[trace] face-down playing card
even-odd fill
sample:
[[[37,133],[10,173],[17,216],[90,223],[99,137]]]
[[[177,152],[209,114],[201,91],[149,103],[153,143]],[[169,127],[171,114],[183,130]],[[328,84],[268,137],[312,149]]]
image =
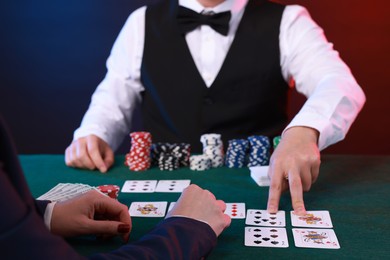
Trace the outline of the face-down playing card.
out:
[[[278,211],[278,212],[274,214],[268,213],[268,211],[266,210],[250,209],[247,210],[246,223],[248,225],[262,226],[277,227],[284,227],[285,225],[285,211]]]
[[[333,229],[292,229],[295,245],[297,247],[314,248],[335,249],[339,249],[340,245]]]
[[[130,206],[129,211],[131,217],[164,217],[165,215],[166,210],[167,206],[167,202],[165,201],[159,201],[157,202],[132,202]]]
[[[156,183],[157,185],[157,180],[126,180],[122,188],[122,192],[127,193],[152,193],[155,191]]]
[[[289,246],[288,241],[286,230],[285,228],[279,228],[259,227],[245,227],[245,246],[262,247],[275,247],[286,248]]]

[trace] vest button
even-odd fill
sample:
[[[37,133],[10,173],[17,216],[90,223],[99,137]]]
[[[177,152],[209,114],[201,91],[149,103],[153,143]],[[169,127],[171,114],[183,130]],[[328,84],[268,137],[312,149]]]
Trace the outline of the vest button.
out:
[[[213,100],[209,97],[204,97],[203,102],[205,105],[212,105],[214,103]]]

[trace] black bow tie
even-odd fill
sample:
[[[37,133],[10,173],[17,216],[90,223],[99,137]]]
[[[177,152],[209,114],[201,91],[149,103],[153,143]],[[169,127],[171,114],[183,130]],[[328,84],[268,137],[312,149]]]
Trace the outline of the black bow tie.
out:
[[[230,11],[223,12],[210,15],[200,14],[190,9],[180,6],[179,7],[177,17],[179,25],[180,32],[184,34],[193,30],[197,27],[201,25],[208,25],[221,34],[227,36],[229,28],[229,23],[231,16]]]

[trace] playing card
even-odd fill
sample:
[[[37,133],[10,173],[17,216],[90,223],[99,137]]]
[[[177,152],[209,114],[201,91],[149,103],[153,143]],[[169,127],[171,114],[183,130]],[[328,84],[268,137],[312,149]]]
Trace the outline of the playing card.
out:
[[[191,181],[189,180],[160,180],[157,185],[155,192],[182,192],[185,188],[189,186]]]
[[[156,183],[157,185],[157,180],[126,180],[124,184],[121,191],[125,193],[152,193],[155,191]]]
[[[277,227],[283,227],[286,225],[285,216],[285,211],[278,211],[278,212],[274,214],[268,213],[268,211],[266,210],[250,209],[247,210],[246,223],[248,225],[264,226]]]
[[[89,191],[96,188],[85,184],[75,183],[59,183],[49,191],[37,198],[39,200],[49,200],[54,202],[55,201],[59,202],[67,200],[80,195]]]
[[[167,212],[171,211],[175,205],[177,203],[175,202],[171,202],[168,208]]]
[[[245,203],[226,203],[226,209],[224,213],[228,215],[233,219],[244,219],[245,217]]]
[[[264,247],[277,247],[286,248],[289,246],[288,241],[286,230],[285,228],[281,228],[251,227],[245,227],[245,246]]]
[[[130,206],[129,211],[131,217],[164,217],[165,215],[166,210],[167,206],[167,202],[165,201],[159,201],[157,202],[132,202]]]
[[[299,227],[320,228],[333,228],[330,216],[329,211],[307,211],[307,215],[301,216],[295,215],[293,211],[291,211],[291,218],[292,226]]]
[[[252,179],[260,186],[270,186],[270,180],[268,176],[268,172],[269,166],[255,166],[249,168],[250,170]]]
[[[316,248],[335,249],[339,249],[340,245],[336,236],[335,232],[331,229],[296,229],[292,229],[295,245],[297,247]]]

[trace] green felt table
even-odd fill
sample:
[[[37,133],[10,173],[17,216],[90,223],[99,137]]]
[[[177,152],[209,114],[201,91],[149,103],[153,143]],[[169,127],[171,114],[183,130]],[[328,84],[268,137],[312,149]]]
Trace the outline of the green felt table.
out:
[[[299,259],[342,259],[346,258],[365,259],[390,259],[390,156],[369,156],[323,155],[319,179],[310,192],[305,194],[305,202],[308,210],[329,210],[341,249],[318,249],[298,248],[294,246],[290,216],[291,204],[289,194],[283,194],[279,208],[286,211],[286,226],[289,242],[289,248],[244,247],[244,235],[245,219],[233,219],[231,225],[219,238],[217,246],[208,259],[252,259],[256,258]],[[20,155],[23,168],[33,196],[37,197],[59,183],[82,183],[92,185],[115,184],[121,187],[126,180],[149,180],[189,179],[194,183],[213,192],[217,197],[227,202],[246,202],[246,209],[266,209],[268,191],[268,187],[260,187],[252,180],[248,169],[236,169],[220,168],[202,172],[197,172],[184,168],[172,172],[164,171],[155,168],[142,172],[131,172],[123,164],[124,156],[117,156],[115,165],[106,175],[95,171],[80,170],[65,167],[63,155]],[[122,244],[118,237],[109,241],[98,241],[91,237],[80,237],[68,241],[77,251],[84,255],[89,255],[99,252],[106,252],[116,248]],[[180,194],[176,193],[119,193],[119,201],[129,206],[132,201],[176,201]],[[138,239],[158,222],[160,218],[134,218],[130,242]]]

